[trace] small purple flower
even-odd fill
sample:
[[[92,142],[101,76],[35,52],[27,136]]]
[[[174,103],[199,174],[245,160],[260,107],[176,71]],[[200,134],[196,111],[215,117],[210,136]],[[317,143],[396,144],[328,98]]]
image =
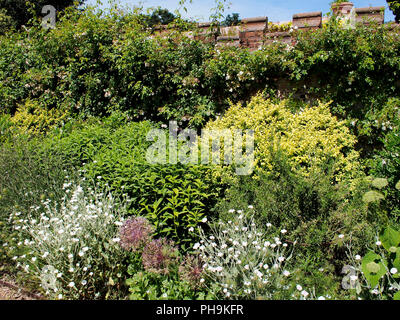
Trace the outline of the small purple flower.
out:
[[[191,255],[187,255],[184,260],[181,264],[179,268],[179,274],[181,279],[184,280],[188,281],[189,283],[194,289],[201,286],[202,285],[201,280],[203,277],[204,270],[203,265],[203,263],[200,257],[198,256]]]
[[[173,241],[170,241],[164,238],[153,240],[146,245],[143,252],[142,257],[142,262],[144,267],[146,271],[161,274],[168,274],[171,268],[178,263],[179,255],[179,251],[174,245]]]
[[[151,240],[154,229],[147,219],[143,217],[133,217],[128,219],[120,229],[119,235],[120,239],[120,243],[123,248],[127,250],[131,250],[134,252],[140,248],[144,246]]]

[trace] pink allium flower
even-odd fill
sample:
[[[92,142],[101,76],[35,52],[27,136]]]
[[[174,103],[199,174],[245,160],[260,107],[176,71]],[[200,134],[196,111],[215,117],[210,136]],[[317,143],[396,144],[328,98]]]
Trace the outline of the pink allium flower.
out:
[[[133,217],[128,219],[120,229],[119,235],[120,241],[121,246],[125,249],[135,251],[144,246],[151,240],[152,234],[154,232],[154,228],[145,217]]]
[[[203,264],[204,264],[199,256],[189,255],[187,255],[184,260],[181,264],[179,268],[179,274],[181,279],[184,280],[188,281],[193,288],[197,288],[197,287],[201,286],[201,280],[203,275],[204,267],[203,269]]]
[[[150,241],[145,247],[142,256],[142,262],[144,267],[146,271],[161,274],[168,274],[171,268],[178,263],[179,255],[178,248],[174,247],[174,243],[164,238],[163,238]]]

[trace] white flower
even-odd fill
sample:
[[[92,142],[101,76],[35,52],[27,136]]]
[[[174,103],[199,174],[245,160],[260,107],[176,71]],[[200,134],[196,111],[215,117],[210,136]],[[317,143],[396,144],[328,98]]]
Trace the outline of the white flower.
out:
[[[290,275],[290,272],[286,270],[284,270],[283,274],[286,278],[287,277]]]
[[[246,265],[245,264],[244,269],[249,270],[249,265]]]
[[[339,239],[343,239],[344,237],[343,233],[342,235],[341,233],[338,237]]]
[[[264,264],[263,267],[265,270],[269,268],[268,264]]]
[[[306,297],[310,294],[306,291],[304,289],[301,293],[301,296],[302,294],[305,298]]]
[[[118,237],[114,238],[113,237],[112,241],[117,243],[118,241],[119,243],[121,239]]]
[[[379,291],[376,289],[375,289],[371,291],[372,294],[377,295],[379,294]]]
[[[376,244],[377,246],[381,246],[382,242],[381,244],[381,241],[377,241]]]
[[[397,268],[393,268],[389,271],[393,274],[396,274],[398,272]]]
[[[271,223],[267,223],[266,225],[268,228],[272,226],[272,224]]]
[[[73,282],[71,282],[67,285],[72,288],[73,287],[75,286],[75,283]]]
[[[252,209],[255,208],[251,205],[248,206],[249,209]]]
[[[202,277],[200,280],[200,283],[204,283],[205,281],[204,277],[203,279]]]
[[[61,295],[60,293],[58,296],[58,299],[62,299],[63,297],[62,293]]]
[[[192,228],[191,226],[188,230],[189,232],[193,232],[194,230],[193,226]]]
[[[248,281],[244,282],[244,285],[249,286],[251,285],[251,282],[246,282]]]
[[[31,262],[34,262],[38,259],[35,257],[34,256],[31,260],[33,261]]]
[[[296,288],[298,291],[302,291],[302,289],[303,289],[301,285],[297,285]]]
[[[357,261],[361,260],[361,256],[360,255],[356,255],[355,258]]]
[[[73,254],[69,254],[68,257],[69,259],[73,259]]]
[[[230,209],[228,212],[230,213],[234,213],[236,211],[234,209]]]
[[[317,300],[326,300],[325,297],[321,296],[317,298],[319,299]]]
[[[42,256],[44,258],[46,258],[49,254],[49,252],[45,252]]]
[[[85,286],[87,283],[87,282],[88,281],[84,280],[80,283]]]
[[[85,256],[84,255],[84,252],[82,251],[81,251],[77,254],[81,257]]]
[[[282,256],[281,255],[278,259],[279,262],[283,262],[285,259],[286,258]]]
[[[207,222],[207,218],[206,217],[201,220],[204,224],[205,223]]]
[[[283,234],[287,233],[287,230],[286,229],[282,229],[281,232]]]
[[[195,243],[193,249],[196,250],[200,247],[200,243]]]

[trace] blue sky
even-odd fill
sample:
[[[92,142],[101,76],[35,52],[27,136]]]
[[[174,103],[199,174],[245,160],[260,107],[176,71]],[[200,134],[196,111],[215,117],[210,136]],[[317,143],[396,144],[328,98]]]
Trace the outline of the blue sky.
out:
[[[318,11],[322,11],[325,15],[329,10],[331,0],[270,0],[228,0],[226,4],[230,4],[230,8],[224,12],[227,14],[235,12],[239,13],[241,18],[263,16],[268,16],[269,20],[274,22],[281,21],[290,21],[295,13]],[[188,10],[187,14],[182,15],[187,18],[194,18],[198,21],[208,21],[210,15],[211,9],[215,7],[215,0],[193,0],[191,5],[188,0],[186,6]],[[179,0],[118,0],[122,5],[135,6],[141,3],[145,8],[149,7],[160,6],[173,11],[179,7]],[[385,17],[385,21],[394,21],[393,15],[387,6],[386,0],[352,0],[356,7],[381,6],[386,6]],[[87,4],[95,4],[97,0],[87,0]],[[106,0],[102,2],[107,2]]]

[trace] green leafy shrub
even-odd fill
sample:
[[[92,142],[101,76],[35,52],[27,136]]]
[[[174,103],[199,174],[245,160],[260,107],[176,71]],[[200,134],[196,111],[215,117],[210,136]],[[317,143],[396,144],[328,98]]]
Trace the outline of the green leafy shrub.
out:
[[[360,255],[352,256],[354,265],[353,268],[355,274],[352,283],[352,287],[359,296],[365,299],[394,300],[400,300],[400,272],[400,233],[395,227],[387,226],[380,231],[379,236],[374,248],[367,253],[362,259]]]
[[[54,201],[58,201],[66,194],[62,189],[65,178],[69,173],[63,170],[69,168],[64,165],[59,157],[53,156],[42,157],[42,155],[39,151],[40,144],[38,140],[29,138],[23,135],[16,137],[12,137],[5,143],[0,145],[0,243],[9,243],[12,238],[19,234],[17,231],[12,229],[10,224],[7,221],[9,215],[17,209],[22,213],[21,218],[25,218],[34,208],[38,207],[43,208],[41,200],[48,199]],[[0,257],[1,263],[4,268],[11,264],[11,257],[5,247],[0,245]],[[73,180],[76,176],[72,173],[69,178]]]
[[[400,141],[399,137],[400,131],[400,121],[394,117],[394,122],[391,122],[387,128],[387,132],[381,140],[383,144],[383,148],[375,154],[373,158],[369,161],[370,169],[369,173],[373,176],[387,179],[388,185],[384,190],[385,199],[382,204],[382,206],[391,217],[398,220],[400,213],[400,189],[395,187],[400,178],[400,163],[399,159],[400,151]],[[398,107],[396,107],[395,114],[398,118]]]
[[[243,130],[250,129],[254,131],[256,169],[272,172],[274,168],[271,160],[273,153],[277,152],[278,148],[287,155],[293,170],[305,176],[309,174],[312,164],[314,169],[321,166],[325,163],[334,161],[335,180],[339,181],[344,178],[348,178],[357,173],[361,168],[358,161],[358,154],[354,149],[356,139],[349,131],[344,122],[331,115],[327,105],[321,104],[314,107],[308,107],[296,113],[292,113],[286,105],[288,101],[282,101],[278,105],[257,95],[245,108],[240,104],[231,106],[222,118],[209,123],[205,128],[209,130],[222,129],[239,129]]]
[[[12,127],[13,125],[11,121],[11,117],[8,115],[0,115],[0,145],[8,140],[12,135]]]
[[[338,281],[337,269],[342,268],[342,263],[347,259],[345,253],[345,241],[351,239],[353,247],[361,253],[365,252],[366,245],[371,242],[374,237],[374,227],[388,220],[370,209],[361,199],[370,186],[361,173],[359,178],[351,182],[332,183],[334,176],[331,164],[325,164],[322,175],[319,170],[310,172],[309,176],[303,176],[293,172],[290,163],[282,152],[278,152],[273,158],[274,171],[268,174],[258,172],[257,175],[240,177],[225,193],[225,198],[220,200],[215,210],[223,220],[231,220],[238,215],[232,208],[244,210],[249,206],[253,206],[256,213],[255,218],[261,225],[269,224],[292,231],[286,236],[288,243],[298,242],[296,253],[291,260],[295,269],[299,271],[299,278],[304,279],[310,287],[314,287],[319,294],[330,292],[332,296],[342,295]]]
[[[70,9],[66,10],[54,30],[46,31],[36,22],[25,32],[10,34],[0,39],[0,96],[5,112],[13,114],[21,102],[29,99],[40,101],[41,107],[46,109],[59,108],[81,116],[94,115],[108,115],[117,110],[129,112],[132,117],[139,120],[180,119],[190,121],[190,125],[199,128],[207,121],[226,109],[229,100],[234,102],[247,101],[258,91],[278,92],[278,95],[294,93],[297,99],[333,101],[330,108],[334,115],[368,122],[368,112],[372,109],[380,110],[389,98],[398,96],[399,86],[396,75],[400,72],[398,60],[398,34],[383,26],[359,26],[353,30],[344,29],[333,18],[320,30],[292,33],[298,42],[293,46],[276,43],[251,53],[240,48],[216,48],[190,38],[185,33],[190,26],[179,19],[174,22],[183,30],[170,30],[163,37],[148,31],[140,10],[123,11],[113,7],[99,13],[92,7],[81,11]],[[369,135],[360,134],[367,140]],[[337,65],[345,67],[342,71]]]
[[[156,234],[173,240],[184,249],[189,248],[199,234],[188,231],[196,228],[202,222],[209,207],[213,207],[220,188],[217,181],[213,180],[210,167],[200,165],[185,165],[181,164],[171,165],[151,164],[147,162],[146,157],[147,148],[152,144],[145,138],[153,126],[150,122],[128,123],[118,128],[103,126],[101,123],[85,126],[79,130],[73,130],[69,133],[64,132],[48,138],[43,149],[62,158],[66,162],[78,167],[85,178],[96,183],[100,186],[110,188],[116,196],[128,195],[130,199],[129,209],[132,214],[145,216],[156,228]]]
[[[7,14],[6,10],[2,9],[0,9],[0,35],[1,35],[9,31],[13,31],[12,30],[15,26],[11,17],[8,15]]]
[[[24,105],[17,109],[16,113],[11,120],[15,127],[19,129],[24,132],[35,134],[45,133],[52,129],[56,126],[62,124],[66,119],[67,121],[68,114],[58,109],[54,109],[48,110],[43,108],[35,101],[26,101]]]

